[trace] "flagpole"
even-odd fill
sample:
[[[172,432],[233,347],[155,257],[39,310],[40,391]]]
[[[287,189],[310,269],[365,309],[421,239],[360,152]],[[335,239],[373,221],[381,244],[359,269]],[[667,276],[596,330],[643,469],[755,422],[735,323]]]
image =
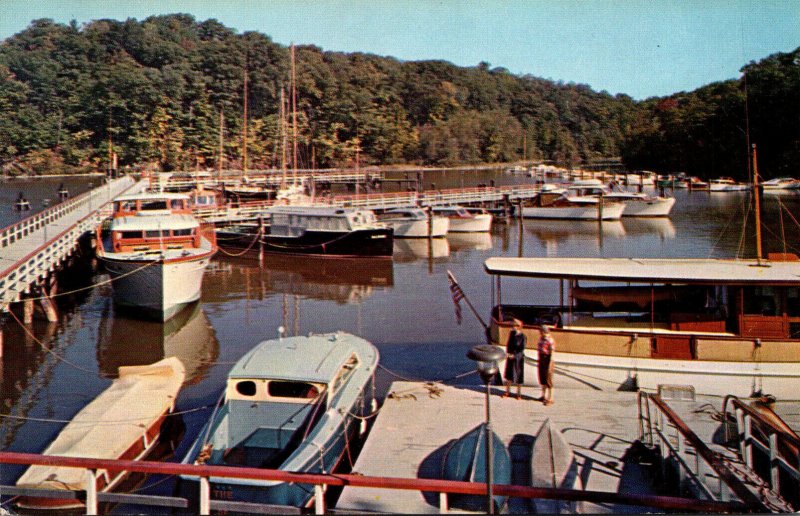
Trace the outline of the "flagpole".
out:
[[[460,291],[462,295],[464,300],[472,312],[484,328],[488,331],[489,327],[481,317],[459,285],[451,271],[447,270],[447,276],[451,283],[451,285],[455,285]]]

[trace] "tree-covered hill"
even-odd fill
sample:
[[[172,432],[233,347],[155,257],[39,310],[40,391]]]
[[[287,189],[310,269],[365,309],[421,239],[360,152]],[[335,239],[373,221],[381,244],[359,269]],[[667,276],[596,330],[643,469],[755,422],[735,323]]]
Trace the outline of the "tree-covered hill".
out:
[[[362,164],[410,163],[444,165],[536,159],[576,166],[598,158],[622,155],[630,167],[708,173],[740,174],[742,169],[728,170],[744,163],[744,93],[739,80],[713,84],[692,92],[637,103],[628,96],[594,92],[585,85],[556,83],[531,76],[517,76],[484,63],[467,69],[442,61],[406,62],[370,54],[326,52],[311,45],[296,48],[296,110],[300,166],[328,167],[353,165],[357,154]],[[226,166],[242,166],[245,76],[247,80],[247,167],[281,166],[283,142],[293,139],[281,123],[281,97],[285,98],[285,119],[291,121],[290,50],[258,32],[237,33],[214,20],[198,21],[189,15],[179,14],[127,21],[97,20],[82,26],[39,20],[0,44],[0,164],[23,163],[35,170],[53,170],[65,166],[106,168],[112,146],[122,166],[149,164],[169,170],[217,166],[221,132]],[[798,152],[798,52],[747,65],[751,132],[767,165],[781,171]]]

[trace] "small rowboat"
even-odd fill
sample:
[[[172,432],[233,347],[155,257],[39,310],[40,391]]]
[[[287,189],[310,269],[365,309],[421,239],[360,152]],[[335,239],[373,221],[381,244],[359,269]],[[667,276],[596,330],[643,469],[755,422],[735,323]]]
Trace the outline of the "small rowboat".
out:
[[[42,454],[50,455],[105,459],[140,460],[148,454],[159,441],[161,428],[174,405],[185,376],[184,366],[176,357],[170,357],[149,365],[119,367],[119,376],[108,388],[79,412]],[[86,475],[83,469],[42,465],[32,465],[19,479],[16,484],[19,488],[70,491],[85,491]],[[56,509],[81,508],[85,505],[75,497],[53,498],[30,495],[18,498],[17,507],[28,509]],[[99,470],[95,473],[97,490],[101,492],[111,491],[128,473]]]
[[[534,441],[531,458],[531,487],[573,489],[582,489],[582,484],[572,449],[560,430],[555,427],[548,418],[543,423]],[[581,513],[581,502],[570,502],[548,499],[532,499],[536,514],[566,514]]]
[[[477,482],[486,482],[486,424],[482,423],[477,426],[450,444],[445,454],[442,470],[442,478],[449,480]],[[511,461],[509,453],[503,441],[492,430],[491,434],[493,458],[493,484],[511,484]],[[486,509],[486,496],[450,494],[448,499],[450,507],[466,510],[475,510],[482,511]],[[495,508],[499,511],[506,502],[507,496],[494,495]]]

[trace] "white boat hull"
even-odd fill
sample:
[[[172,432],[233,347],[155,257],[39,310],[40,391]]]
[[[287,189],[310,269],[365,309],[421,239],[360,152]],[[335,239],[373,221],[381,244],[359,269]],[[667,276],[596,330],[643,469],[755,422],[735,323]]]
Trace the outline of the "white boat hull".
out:
[[[584,206],[571,206],[557,207],[553,206],[543,207],[522,207],[522,218],[549,219],[590,220],[619,220],[626,208],[625,204],[621,203],[606,203],[602,209],[602,216],[601,218],[598,204],[588,204]]]
[[[622,357],[569,353],[558,353],[554,355],[555,365],[555,384],[557,388],[559,376],[573,379],[591,388],[610,391],[636,387],[649,391],[656,391],[659,385],[692,385],[697,394],[724,396],[731,394],[741,397],[747,397],[758,391],[773,395],[782,400],[800,400],[800,392],[797,388],[800,383],[800,369],[797,362],[770,363],[659,359],[630,357]],[[525,378],[533,385],[538,385],[536,350],[526,350]],[[504,364],[499,368],[503,370]]]
[[[493,217],[490,213],[480,213],[468,218],[456,217],[450,217],[450,222],[449,233],[490,232]]]
[[[394,238],[426,238],[429,236],[429,224],[427,220],[410,220],[406,221],[398,220],[384,220],[394,229]],[[448,218],[444,217],[433,217],[430,232],[430,236],[434,238],[444,237],[450,229],[450,222]]]
[[[675,203],[675,198],[670,197],[668,198],[660,197],[647,200],[633,200],[625,202],[626,206],[622,216],[629,217],[664,217],[669,215]]]
[[[721,184],[709,183],[709,190],[712,192],[726,192],[741,191],[745,191],[749,189],[749,185],[739,184]]]
[[[205,253],[193,259],[159,261],[127,260],[106,256],[101,258],[112,279],[113,285],[113,301],[120,307],[137,309],[146,313],[156,319],[166,321],[188,304],[200,299],[204,272],[210,261],[211,253]]]

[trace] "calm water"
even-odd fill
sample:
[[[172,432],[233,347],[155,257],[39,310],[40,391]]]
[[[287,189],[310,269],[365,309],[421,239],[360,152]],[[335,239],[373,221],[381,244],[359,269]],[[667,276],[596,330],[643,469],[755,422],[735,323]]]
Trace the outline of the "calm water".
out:
[[[187,366],[188,379],[177,403],[188,429],[177,451],[179,457],[196,436],[219,395],[231,365],[260,340],[277,337],[279,325],[292,335],[341,330],[361,335],[379,347],[382,367],[378,380],[384,392],[391,381],[401,378],[430,380],[451,379],[474,368],[464,353],[483,340],[482,328],[463,303],[464,322],[456,324],[445,271],[452,270],[484,320],[490,309],[490,282],[482,267],[489,256],[715,257],[754,256],[753,222],[742,232],[744,216],[749,213],[747,193],[717,193],[676,191],[677,203],[671,219],[596,223],[592,222],[496,221],[491,235],[449,236],[438,241],[396,241],[393,261],[348,261],[268,258],[261,268],[257,261],[218,255],[205,277],[202,301],[166,324],[144,322],[116,314],[111,301],[111,286],[104,284],[73,297],[56,324],[37,321],[28,334],[12,319],[6,320],[4,355],[1,362],[0,441],[5,451],[41,452],[70,418],[107,386],[118,366],[153,362],[167,355],[178,355]],[[796,220],[800,198],[794,194],[764,195],[765,253],[785,251],[781,234],[787,235],[786,251],[800,252],[800,234]],[[531,179],[486,172],[426,173],[425,183],[435,182],[438,188],[468,186],[494,179],[498,184],[523,182]],[[504,282],[504,301],[538,300],[556,302],[557,282]],[[59,180],[18,181],[0,184],[0,196],[6,205],[22,190],[34,204],[42,201],[31,192],[40,191],[54,199]],[[1,483],[13,483],[23,470],[5,465],[0,472]],[[73,195],[96,178],[81,178],[68,185]],[[160,483],[148,492],[169,493],[170,481]],[[475,374],[457,380],[462,383],[477,382]],[[102,271],[91,279],[96,283],[108,279]]]

